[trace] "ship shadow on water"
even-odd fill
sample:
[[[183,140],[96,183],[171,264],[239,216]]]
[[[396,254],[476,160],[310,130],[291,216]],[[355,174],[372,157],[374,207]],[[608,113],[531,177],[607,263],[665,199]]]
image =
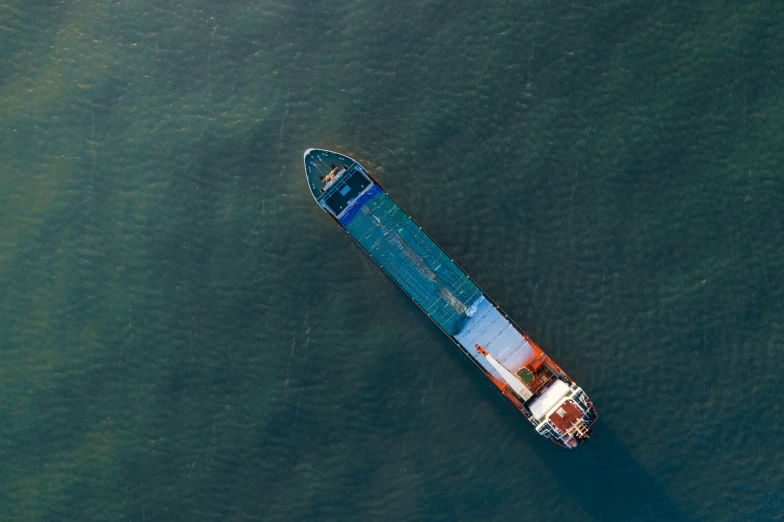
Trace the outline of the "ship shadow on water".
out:
[[[482,387],[481,394],[496,411],[495,421],[503,423],[513,433],[522,439],[518,445],[505,446],[505,456],[494,473],[501,477],[513,476],[517,468],[506,469],[507,464],[523,462],[529,459],[532,452],[537,454],[536,462],[545,466],[561,489],[564,502],[579,505],[583,512],[596,521],[641,522],[656,521],[683,522],[689,519],[606,422],[607,413],[602,415],[600,395],[594,397],[601,418],[592,426],[593,436],[577,449],[564,449],[536,434],[529,424],[516,410],[505,403],[496,389],[488,385]],[[475,376],[475,369],[464,365],[465,376]],[[463,360],[463,356],[454,352],[454,357]]]
[[[684,522],[690,519],[673,501],[662,487],[644,467],[606,421],[610,413],[602,411],[602,396],[593,395],[600,417],[592,427],[593,434],[590,439],[576,449],[565,449],[536,434],[529,423],[503,397],[491,384],[482,381],[484,385],[475,390],[495,413],[492,420],[501,423],[520,439],[520,443],[504,447],[505,455],[492,474],[499,477],[514,476],[517,471],[517,463],[526,461],[536,452],[536,462],[545,466],[562,490],[564,502],[572,501],[594,520],[604,522]],[[452,345],[444,343],[446,353],[460,363],[454,368],[470,380],[481,380],[476,371]]]
[[[680,510],[661,487],[636,459],[620,439],[601,419],[594,426],[592,438],[579,448],[568,451],[557,448],[548,448],[542,459],[555,478],[563,487],[565,493],[579,503],[583,510],[597,520],[606,521],[684,521],[689,519]]]

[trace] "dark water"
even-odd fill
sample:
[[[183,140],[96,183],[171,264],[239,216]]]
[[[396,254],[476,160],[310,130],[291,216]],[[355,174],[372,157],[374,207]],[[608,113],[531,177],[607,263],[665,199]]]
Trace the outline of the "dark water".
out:
[[[9,1],[0,11],[0,520],[479,520],[780,520],[784,517],[781,382],[784,370],[784,17],[780,2],[344,1],[340,2],[94,1]],[[365,164],[393,195],[594,399],[601,416],[590,444],[570,453],[540,438],[315,205],[304,183],[301,152],[311,145],[350,153]]]

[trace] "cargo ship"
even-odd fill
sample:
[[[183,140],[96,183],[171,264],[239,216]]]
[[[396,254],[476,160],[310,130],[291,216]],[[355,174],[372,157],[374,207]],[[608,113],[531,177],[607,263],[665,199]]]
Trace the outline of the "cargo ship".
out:
[[[514,323],[378,183],[361,164],[346,155],[326,150],[311,148],[304,152],[305,172],[309,188],[317,203],[457,346],[484,374],[509,402],[531,422],[538,433],[566,448],[574,448],[592,436],[591,427],[598,417],[595,407],[582,389]]]

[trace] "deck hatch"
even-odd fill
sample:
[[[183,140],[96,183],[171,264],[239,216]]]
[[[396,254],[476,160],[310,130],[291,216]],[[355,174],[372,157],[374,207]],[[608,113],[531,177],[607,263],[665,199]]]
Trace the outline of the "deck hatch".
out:
[[[441,327],[452,336],[458,333],[467,317],[466,303],[474,302],[481,294],[477,286],[415,222],[384,192],[379,189],[379,193],[365,201],[360,200],[344,214],[351,218],[340,217],[339,221],[344,224],[346,230],[408,295]]]
[[[350,201],[358,196],[370,183],[370,182],[362,173],[355,169],[346,174],[342,184],[328,191],[325,202],[337,217],[342,211],[346,209]]]

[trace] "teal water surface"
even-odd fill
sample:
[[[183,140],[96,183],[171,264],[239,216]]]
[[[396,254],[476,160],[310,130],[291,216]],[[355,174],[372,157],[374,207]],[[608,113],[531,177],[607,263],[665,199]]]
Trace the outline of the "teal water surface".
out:
[[[221,520],[478,520],[719,521],[783,519],[784,466],[779,385],[784,372],[784,15],[779,2],[345,1],[10,1],[0,4],[0,521],[99,520],[168,521]],[[601,416],[589,443],[571,453],[545,440],[515,411],[315,204],[305,184],[301,153],[310,146],[336,150],[356,157],[478,283],[591,395]]]

